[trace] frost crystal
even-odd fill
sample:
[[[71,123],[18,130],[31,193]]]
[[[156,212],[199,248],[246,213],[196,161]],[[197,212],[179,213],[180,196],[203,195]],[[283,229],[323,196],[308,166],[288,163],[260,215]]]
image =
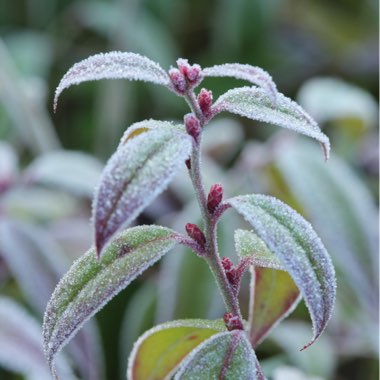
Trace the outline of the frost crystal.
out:
[[[336,294],[336,286],[335,273],[331,260],[322,243],[309,223],[287,205],[272,197],[261,195],[247,195],[233,198],[226,201],[233,207],[251,224],[257,234],[266,244],[270,251],[280,259],[285,269],[289,272],[302,294],[310,313],[313,324],[314,334],[311,344],[321,335],[331,316]]]
[[[56,109],[57,103],[59,96],[63,90],[75,84],[79,84],[83,82],[105,79],[119,79],[140,80],[163,85],[170,88],[170,80],[168,74],[155,62],[138,54],[123,52],[108,52],[94,55],[74,65],[64,76],[56,89],[54,101],[54,109]]]
[[[251,87],[243,87],[230,90],[218,98],[213,107],[214,112],[218,113],[222,111],[226,111],[240,115],[251,119],[274,124],[297,132],[313,138],[320,142],[322,145],[326,159],[329,158],[330,145],[328,137],[322,133],[316,122],[296,103],[282,94],[277,92],[276,104],[274,107],[272,102],[266,91],[259,88]]]

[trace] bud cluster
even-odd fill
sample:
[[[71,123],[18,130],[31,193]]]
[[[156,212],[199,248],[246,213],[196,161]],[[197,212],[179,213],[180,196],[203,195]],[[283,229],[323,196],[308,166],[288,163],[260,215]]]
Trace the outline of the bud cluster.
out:
[[[169,75],[172,83],[175,89],[178,93],[183,95],[188,89],[193,88],[200,83],[202,78],[201,73],[201,68],[198,64],[190,65],[186,59],[177,59],[177,68],[171,68],[169,71]]]
[[[207,203],[208,212],[209,210],[210,214],[214,213],[216,209],[220,204],[223,198],[223,189],[221,185],[219,184],[215,184],[211,186],[208,196]]]
[[[185,227],[188,236],[198,243],[201,248],[204,249],[206,243],[206,239],[203,233],[196,224],[188,223],[187,223]]]
[[[241,320],[238,316],[231,313],[225,313],[223,318],[226,326],[229,331],[236,330],[243,330],[244,328]]]
[[[232,287],[235,289],[237,288],[240,277],[237,269],[232,262],[228,257],[223,257],[221,261],[221,263],[224,269],[227,278]]]

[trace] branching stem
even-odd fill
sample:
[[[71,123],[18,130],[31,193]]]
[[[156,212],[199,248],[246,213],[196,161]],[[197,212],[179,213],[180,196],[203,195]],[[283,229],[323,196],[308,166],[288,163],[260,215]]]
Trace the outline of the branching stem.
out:
[[[221,213],[218,213],[214,216],[210,214],[207,208],[207,199],[203,183],[201,172],[201,134],[196,142],[194,139],[191,163],[190,176],[194,187],[204,223],[205,229],[206,244],[204,257],[207,262],[221,292],[227,311],[236,315],[241,319],[241,314],[237,296],[234,291],[227,278],[219,256],[217,241],[217,223]],[[203,128],[205,120],[195,97],[194,93],[191,89],[185,97],[192,111],[200,121]],[[227,207],[221,210],[222,213]]]

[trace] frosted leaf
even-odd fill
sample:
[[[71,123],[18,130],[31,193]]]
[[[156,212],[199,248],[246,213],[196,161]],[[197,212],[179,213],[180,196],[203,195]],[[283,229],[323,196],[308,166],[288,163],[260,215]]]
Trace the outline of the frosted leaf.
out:
[[[194,348],[213,335],[226,330],[223,320],[219,320],[213,321],[197,319],[190,319],[186,320],[178,320],[169,322],[156,326],[143,334],[135,344],[129,359],[127,378],[130,380],[143,380],[152,378],[159,379],[170,378],[177,369],[179,364]]]
[[[271,252],[266,245],[264,241],[259,238],[254,232],[245,230],[237,229],[234,234],[235,244],[235,248],[237,253],[240,258],[244,258],[248,257],[252,259],[252,265],[262,267],[277,269],[284,269],[280,259]]]
[[[259,366],[256,356],[244,331],[238,330],[233,330],[235,331],[218,333],[202,343],[189,354],[182,363],[178,372],[175,377],[175,380],[221,380],[225,379],[254,380],[258,380],[265,379]]]
[[[176,173],[184,166],[184,161],[189,157],[192,147],[192,140],[190,136],[181,132],[169,123],[156,121],[158,128],[150,129],[153,121],[146,121],[147,130],[132,138],[128,139],[124,136],[119,147],[108,162],[103,172],[95,197],[93,205],[93,214],[95,226],[95,242],[98,256],[114,233],[131,223],[145,207],[149,205],[167,186]],[[138,123],[141,130],[143,123]]]
[[[103,166],[100,161],[89,155],[80,152],[68,151],[55,151],[39,156],[26,170],[24,174],[24,179],[30,182],[36,183],[69,191],[80,196],[92,197],[94,189],[99,179]]]
[[[335,272],[328,254],[321,241],[309,223],[288,206],[275,198],[263,195],[244,195],[225,201],[238,211],[251,225],[256,233],[266,244],[270,251],[278,257],[297,285],[301,292],[308,308],[313,324],[314,334],[311,342],[305,348],[316,340],[324,330],[331,316],[336,294],[336,285]]]
[[[169,88],[170,82],[168,74],[163,70],[159,64],[145,57],[135,53],[121,52],[115,52],[103,53],[94,55],[73,65],[69,71],[62,78],[55,92],[54,105],[54,109],[56,109],[58,98],[63,90],[75,84],[79,84],[83,82],[105,79],[117,79],[140,80],[163,85]]]
[[[272,78],[269,73],[258,67],[253,66],[246,64],[230,63],[218,65],[203,69],[202,73],[204,77],[233,77],[237,79],[245,80],[253,84],[263,88],[271,99],[274,106],[276,104],[277,94],[277,88]]]
[[[293,130],[297,132],[313,138],[321,143],[326,159],[329,158],[330,145],[328,137],[322,133],[318,125],[297,103],[286,97],[282,93],[277,93],[275,107],[267,93],[263,89],[252,87],[243,87],[230,90],[218,98],[213,107],[214,112],[218,113],[224,111],[234,113],[251,119],[269,123]]]
[[[0,365],[8,370],[22,374],[29,379],[38,380],[50,380],[51,378],[42,347],[42,342],[41,329],[39,323],[32,317],[19,305],[12,300],[2,296],[0,298]],[[75,377],[65,362],[62,360],[58,364],[60,368],[61,372],[65,374],[65,379],[74,380]]]
[[[156,226],[139,226],[121,232],[105,250],[101,258],[97,259],[93,248],[75,262],[58,284],[46,308],[43,327],[44,349],[50,368],[54,373],[54,359],[56,355],[73,337],[87,320],[100,310],[103,306],[141,273],[158,260],[175,245],[177,236],[175,232],[167,228]]]

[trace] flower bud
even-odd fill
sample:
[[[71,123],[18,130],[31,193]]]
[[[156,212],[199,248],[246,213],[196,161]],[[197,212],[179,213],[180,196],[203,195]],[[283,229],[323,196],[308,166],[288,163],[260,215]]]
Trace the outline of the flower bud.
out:
[[[201,67],[197,64],[190,66],[187,59],[182,59],[182,58],[177,60],[177,65],[179,70],[184,76],[189,83],[193,86],[197,83],[200,78],[201,71]]]
[[[185,77],[183,73],[179,70],[175,68],[171,68],[169,71],[169,76],[174,87],[177,92],[181,94],[184,94],[187,88],[187,85]]]
[[[239,279],[238,271],[237,270],[231,260],[227,257],[223,257],[221,261],[221,263],[224,269],[227,278],[231,286],[235,289],[238,287]]]
[[[190,237],[194,240],[203,248],[205,247],[206,240],[204,235],[197,225],[191,223],[187,223],[185,227],[187,233],[189,237]]]
[[[203,114],[206,118],[211,116],[211,109],[213,98],[212,92],[206,89],[202,88],[199,94],[198,95],[198,102],[199,106],[202,111]]]
[[[221,185],[219,184],[215,184],[211,186],[208,196],[207,205],[208,210],[212,215],[216,209],[220,204],[223,198],[223,189]]]
[[[229,331],[236,330],[244,330],[243,325],[241,320],[238,316],[231,313],[225,313],[223,318],[226,326]]]
[[[190,113],[191,114],[186,114],[184,117],[184,121],[187,133],[191,136],[192,136],[196,141],[199,136],[201,132],[201,128],[199,120],[192,114]]]

